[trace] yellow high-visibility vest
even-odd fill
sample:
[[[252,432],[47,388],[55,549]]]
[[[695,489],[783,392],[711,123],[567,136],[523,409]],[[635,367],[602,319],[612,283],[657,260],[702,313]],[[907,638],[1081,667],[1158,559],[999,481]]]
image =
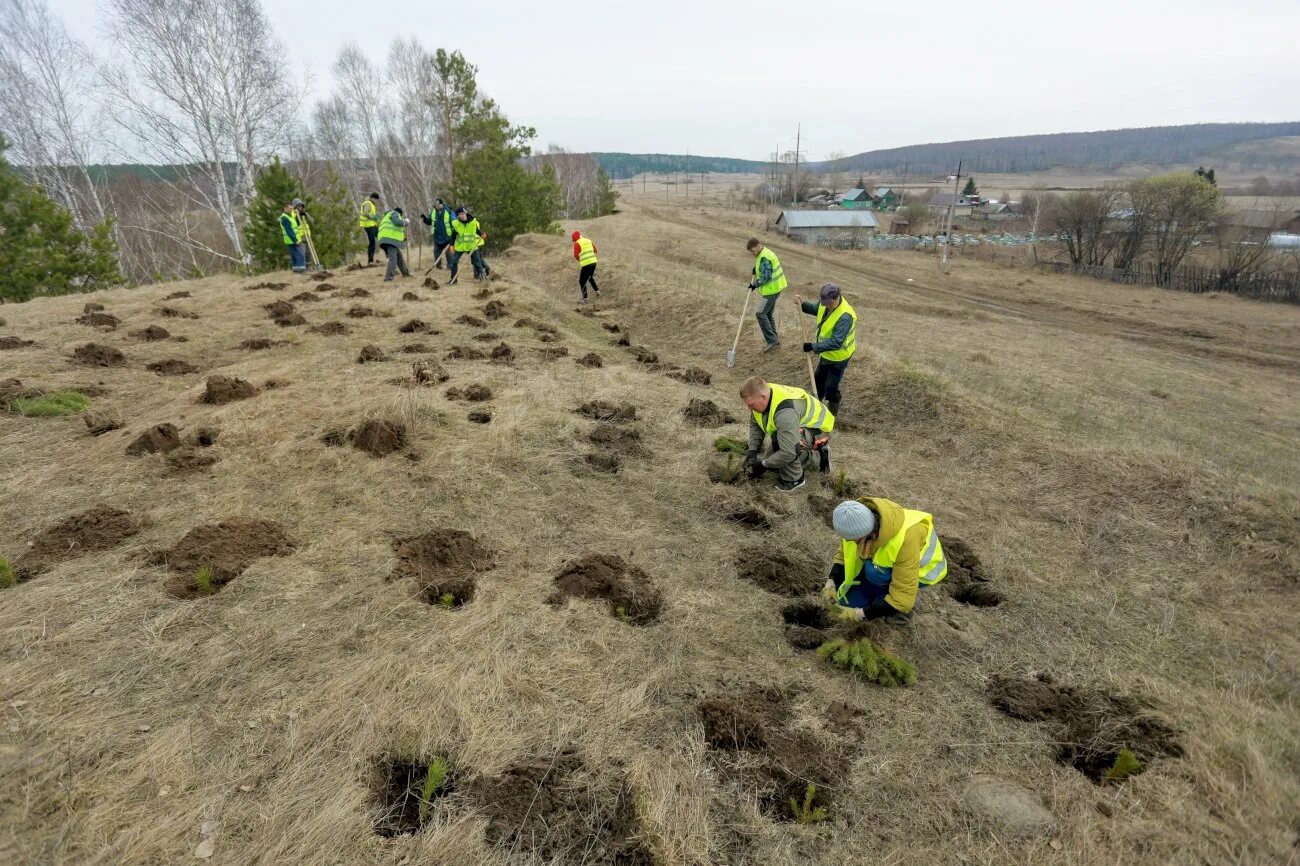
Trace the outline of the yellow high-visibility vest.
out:
[[[360,210],[359,226],[363,228],[373,227],[379,224],[376,218],[377,213],[376,208],[372,200],[367,199],[362,202]]]
[[[594,244],[591,240],[585,237],[580,237],[577,241],[579,248],[579,257],[578,262],[580,266],[585,266],[594,264],[598,261]]]
[[[761,262],[765,259],[769,260],[771,264],[772,276],[770,281],[759,286],[758,290],[760,295],[767,296],[778,294],[787,287],[787,281],[783,273],[783,269],[776,255],[769,248],[765,247],[757,254],[753,273],[756,278],[761,274]]]
[[[948,570],[946,561],[938,535],[933,526],[932,514],[910,509],[903,509],[904,520],[901,527],[896,534],[876,550],[869,561],[863,562],[858,555],[859,540],[843,540],[842,545],[845,577],[837,592],[840,603],[845,603],[850,589],[864,581],[880,586],[888,586],[892,579],[893,565],[904,542],[907,531],[917,524],[922,522],[927,528],[927,534],[918,569],[918,582],[923,585],[934,585],[945,578]]]
[[[404,242],[405,236],[405,228],[394,223],[392,219],[394,211],[387,211],[380,222],[377,237],[378,241],[391,240],[400,241]]]
[[[848,360],[854,353],[856,344],[855,337],[857,319],[856,312],[842,296],[836,309],[828,312],[824,305],[819,305],[817,313],[818,328],[817,335],[818,342],[830,339],[833,333],[836,322],[843,316],[849,316],[851,320],[850,328],[842,346],[838,349],[821,353],[820,357],[831,362]]]
[[[832,431],[834,426],[834,417],[826,406],[805,391],[797,387],[767,383],[772,393],[766,413],[752,412],[753,419],[769,436],[776,432],[776,414],[783,405],[793,400],[804,400],[805,410],[799,423],[800,428],[816,429],[826,432]]]

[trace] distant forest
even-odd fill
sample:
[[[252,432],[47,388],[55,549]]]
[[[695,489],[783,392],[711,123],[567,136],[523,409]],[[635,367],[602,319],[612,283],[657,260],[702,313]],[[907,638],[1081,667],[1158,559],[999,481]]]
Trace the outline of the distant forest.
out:
[[[590,153],[610,177],[616,179],[627,179],[644,172],[658,174],[680,172],[754,173],[764,171],[767,166],[765,162],[730,158],[664,154],[640,154],[609,152],[594,152]]]

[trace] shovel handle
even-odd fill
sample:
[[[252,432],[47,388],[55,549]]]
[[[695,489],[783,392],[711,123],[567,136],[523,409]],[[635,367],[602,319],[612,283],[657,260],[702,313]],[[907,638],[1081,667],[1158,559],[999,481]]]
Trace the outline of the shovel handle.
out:
[[[747,311],[749,298],[753,291],[746,286],[746,293],[743,306],[731,352],[734,355],[743,326]]]

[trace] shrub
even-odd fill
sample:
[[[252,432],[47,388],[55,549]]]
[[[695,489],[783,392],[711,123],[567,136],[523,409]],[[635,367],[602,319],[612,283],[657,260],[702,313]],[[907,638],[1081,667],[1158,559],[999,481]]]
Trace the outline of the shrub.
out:
[[[73,415],[82,412],[89,403],[89,397],[76,391],[60,391],[35,398],[18,398],[11,401],[10,405],[13,410],[27,417],[47,417]]]
[[[912,685],[916,679],[915,668],[910,664],[878,648],[867,638],[852,640],[837,638],[822,645],[818,650],[818,654],[832,663],[848,670],[868,680],[887,687]]]

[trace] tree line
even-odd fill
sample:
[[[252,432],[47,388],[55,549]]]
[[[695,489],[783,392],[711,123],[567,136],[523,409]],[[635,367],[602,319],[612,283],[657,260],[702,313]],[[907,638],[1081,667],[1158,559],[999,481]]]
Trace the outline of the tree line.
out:
[[[258,0],[104,0],[105,22],[113,47],[111,56],[99,56],[72,36],[42,0],[0,0],[0,133],[11,148],[0,168],[6,187],[27,184],[68,215],[68,227],[114,262],[117,281],[142,282],[232,270],[280,267],[284,250],[264,248],[266,197],[292,189],[308,202],[318,251],[327,266],[341,263],[355,245],[357,206],[372,191],[412,215],[429,209],[435,196],[469,207],[487,222],[490,246],[507,246],[518,233],[552,230],[560,217],[587,218],[614,210],[616,195],[596,160],[552,146],[547,153],[534,153],[535,129],[511,123],[500,106],[477,88],[477,68],[458,51],[429,50],[414,39],[395,39],[382,63],[376,63],[353,46],[344,46],[333,63],[334,90],[310,107],[283,44],[276,37]],[[0,297],[84,290],[106,284],[98,272],[13,285],[15,277],[0,277]],[[1,202],[7,246],[11,234],[12,207]]]

